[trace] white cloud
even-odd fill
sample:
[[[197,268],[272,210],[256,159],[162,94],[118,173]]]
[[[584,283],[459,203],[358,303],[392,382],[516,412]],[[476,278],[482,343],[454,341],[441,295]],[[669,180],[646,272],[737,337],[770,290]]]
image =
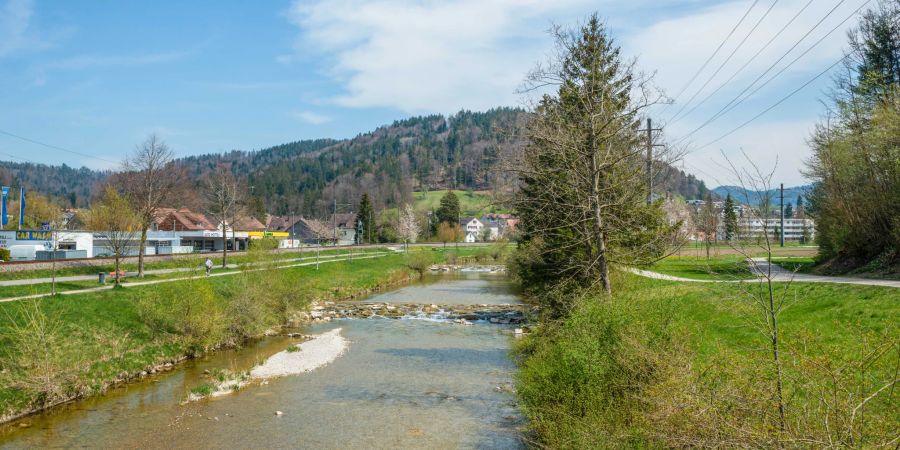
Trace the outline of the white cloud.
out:
[[[672,107],[655,109],[657,123],[666,123],[667,135],[675,141],[691,132],[725,106],[786,53],[788,54],[760,79],[763,83],[808,49],[813,48],[789,68],[747,101],[691,136],[693,143],[703,146],[764,110],[841,58],[846,41],[846,29],[856,25],[857,16],[841,23],[860,6],[859,2],[841,4],[793,50],[787,52],[838,3],[832,2],[814,2],[780,35],[724,88],[689,115],[674,121],[670,120],[694,96],[694,100],[684,111],[690,111],[737,71],[807,4],[807,0],[783,0],[777,3],[769,14],[733,57],[699,94],[694,95],[733,51],[771,4],[761,1],[701,74]],[[716,143],[695,150],[686,157],[687,168],[711,185],[735,183],[728,173],[720,148],[739,166],[747,165],[741,149],[766,171],[775,167],[774,181],[789,184],[806,183],[801,170],[810,150],[806,141],[823,107],[815,100],[816,92],[828,84],[826,76],[763,116]],[[752,3],[742,0],[701,9],[681,16],[662,20],[634,33],[625,40],[625,52],[639,55],[641,66],[658,70],[656,81],[674,97],[714,51]]]
[[[804,184],[808,182],[800,171],[804,166],[804,162],[812,153],[806,142],[815,126],[815,118],[788,121],[772,121],[755,123],[739,130],[724,141],[684,156],[684,169],[704,180],[712,187],[719,185],[737,184],[737,181],[728,164],[726,157],[738,167],[749,167],[745,154],[766,174],[774,169],[773,184],[783,182],[787,186]]]
[[[657,82],[674,97],[714,51],[746,11],[751,2],[743,0],[713,6],[685,15],[657,22],[637,31],[626,39],[625,50],[638,56],[643,67],[657,70]],[[788,28],[729,84],[741,89],[725,90],[733,96],[780,57],[834,7],[834,2],[813,2]],[[808,0],[788,0],[778,2],[727,64],[712,80],[703,93],[711,92],[729,77],[758,51],[806,4]],[[857,22],[852,19],[832,33],[787,71],[787,74],[817,72],[837,60],[846,41],[845,33],[841,31],[853,25]],[[703,72],[679,100],[685,102],[726,59],[762,16],[772,2],[760,2],[752,11]],[[860,5],[856,3],[841,5],[766,76],[771,76],[835,27]],[[704,98],[702,93],[696,100]]]
[[[314,125],[320,125],[331,121],[332,118],[324,115],[308,111],[302,111],[298,112],[291,113],[292,117],[303,122]]]
[[[657,71],[656,82],[673,97],[716,48],[751,4],[751,0],[720,3],[698,2],[677,5],[646,3],[643,7],[660,9],[644,15],[641,0],[625,3],[581,0],[548,1],[532,0],[457,0],[435,1],[395,0],[295,0],[286,16],[300,29],[294,55],[282,55],[277,60],[284,64],[324,55],[323,67],[341,89],[330,101],[345,107],[389,107],[412,113],[486,109],[494,106],[520,104],[522,99],[514,93],[529,69],[550,52],[552,41],[545,31],[552,22],[574,27],[595,9],[614,22],[610,26],[626,57],[637,56],[644,71]],[[777,122],[766,115],[696,156],[687,157],[710,174],[722,173],[721,166],[704,163],[721,148],[742,149],[766,162],[780,156],[777,175],[787,181],[803,182],[799,170],[809,150],[805,140],[822,107],[805,94],[781,105],[776,111],[783,119]],[[844,2],[762,80],[766,80],[821,38],[819,44],[759,94],[694,137],[702,145],[767,107],[839,58],[846,39],[844,30],[856,24],[855,17],[840,25],[860,4]],[[781,56],[835,6],[836,2],[812,2],[782,34],[704,106],[668,130],[669,137],[680,138],[718,110]],[[780,0],[732,58],[695,99],[695,103],[724,82],[805,6],[808,0]],[[774,0],[760,1],[680,101],[688,100],[744,38]],[[664,112],[653,112],[656,123],[665,123],[682,105],[678,104]],[[713,184],[712,176],[697,174]]]
[[[539,0],[463,0],[432,2],[389,0],[366,2],[359,0],[316,0],[310,3],[295,1],[287,16],[302,32],[296,47],[298,53],[313,48],[334,56],[329,63],[329,73],[341,82],[345,91],[333,98],[337,104],[350,107],[392,107],[408,112],[454,112],[460,109],[484,109],[500,105],[514,105],[520,101],[514,92],[528,70],[548,50],[551,43],[544,32],[550,24],[550,17],[572,10],[572,5],[588,3],[584,0],[570,0],[551,2]],[[279,61],[288,62],[291,58],[283,57]]]
[[[5,4],[0,7],[0,57],[8,56],[18,51],[28,48],[36,43],[28,34],[31,17],[33,13],[33,6],[31,0],[7,0]]]

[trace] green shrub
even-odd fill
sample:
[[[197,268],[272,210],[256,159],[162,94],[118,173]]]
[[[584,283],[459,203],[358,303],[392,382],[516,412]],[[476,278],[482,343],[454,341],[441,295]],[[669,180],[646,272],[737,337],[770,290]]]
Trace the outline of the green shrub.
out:
[[[6,248],[0,248],[0,261],[8,261],[11,259],[10,250]]]
[[[421,278],[427,270],[428,270],[433,263],[432,257],[429,253],[423,252],[413,252],[408,254],[407,267],[418,273]]]
[[[594,299],[581,303],[564,322],[549,322],[517,346],[517,353],[523,358],[517,380],[517,392],[531,428],[542,447],[557,448],[601,448],[646,446],[648,438],[640,427],[634,426],[635,419],[641,411],[645,389],[653,385],[660,367],[659,355],[666,355],[671,335],[660,315],[637,317],[628,315],[628,305]]]
[[[142,291],[136,302],[138,313],[142,320],[158,333],[171,333],[183,336],[194,351],[203,351],[227,341],[228,333],[228,322],[224,303],[206,278],[183,283],[161,284],[155,289]]]
[[[250,240],[249,250],[254,250],[252,249],[260,250],[272,250],[277,249],[279,244],[277,239],[267,236],[260,239],[254,239]]]

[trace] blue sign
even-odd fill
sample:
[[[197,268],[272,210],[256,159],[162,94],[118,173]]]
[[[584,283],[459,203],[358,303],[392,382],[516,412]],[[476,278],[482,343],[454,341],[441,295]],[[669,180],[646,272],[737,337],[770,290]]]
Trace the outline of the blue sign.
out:
[[[51,226],[49,222],[42,222],[41,227],[42,230],[47,231],[51,230]]]
[[[9,223],[9,218],[6,212],[6,198],[9,194],[9,186],[0,187],[0,227],[2,227]]]
[[[0,189],[0,226],[5,226],[8,222],[7,203],[7,199],[10,188],[7,186],[2,186]]]
[[[24,226],[24,218],[26,207],[26,200],[24,186],[20,190],[19,218],[19,227]]]

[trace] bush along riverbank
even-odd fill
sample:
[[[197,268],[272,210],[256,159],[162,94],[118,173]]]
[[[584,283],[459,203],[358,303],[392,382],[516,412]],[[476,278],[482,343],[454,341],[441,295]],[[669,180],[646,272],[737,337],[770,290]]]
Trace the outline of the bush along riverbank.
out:
[[[517,379],[517,393],[530,425],[526,438],[541,448],[734,447],[772,448],[875,447],[896,445],[898,416],[895,387],[900,356],[900,311],[896,288],[776,283],[774,287],[785,304],[779,315],[780,358],[777,367],[773,360],[771,342],[757,301],[768,290],[757,281],[735,285],[696,285],[648,279],[621,272],[614,274],[614,293],[546,287],[531,291],[531,300],[541,305],[545,317],[515,349],[521,367]]]
[[[202,275],[190,280],[0,304],[0,346],[0,423],[71,400],[102,393],[114,386],[172,369],[181,361],[224,347],[240,346],[250,339],[278,331],[296,311],[305,311],[311,302],[348,300],[390,287],[400,285],[418,277],[409,267],[410,254],[395,254],[376,258],[321,264],[318,270],[313,266],[276,268],[277,259],[269,251],[261,249],[250,254],[253,269],[230,276],[208,278]],[[421,250],[432,263],[442,263],[458,253]],[[459,249],[460,257],[474,250]]]

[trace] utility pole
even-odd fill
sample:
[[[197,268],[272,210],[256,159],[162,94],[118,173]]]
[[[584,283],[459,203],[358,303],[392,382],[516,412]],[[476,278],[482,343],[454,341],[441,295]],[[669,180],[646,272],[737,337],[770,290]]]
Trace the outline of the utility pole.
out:
[[[337,239],[336,214],[337,206],[336,197],[334,198],[333,211],[333,230],[334,246],[337,246]]]
[[[784,185],[782,182],[780,185],[780,238],[780,246],[784,248],[785,242],[785,220],[784,197]]]
[[[662,131],[662,128],[653,129],[651,118],[646,118],[646,129],[640,131],[646,131],[647,135],[647,155],[646,164],[647,186],[647,196],[646,201],[648,205],[652,204],[653,182],[653,147],[660,147],[664,144],[653,144],[653,131]]]
[[[291,226],[290,237],[291,242],[290,244],[291,248],[294,248],[296,244],[295,243],[295,224],[293,215],[293,211],[291,211],[290,214],[290,222]]]

